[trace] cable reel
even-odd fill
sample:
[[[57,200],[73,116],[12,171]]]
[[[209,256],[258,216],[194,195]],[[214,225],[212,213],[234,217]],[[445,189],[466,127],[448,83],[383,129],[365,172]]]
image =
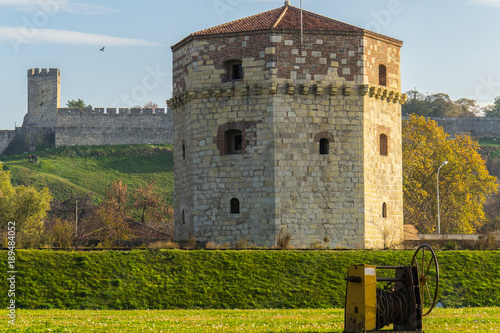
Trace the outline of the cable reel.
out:
[[[377,332],[385,327],[393,325],[392,331],[399,332],[422,332],[422,318],[430,314],[436,303],[439,289],[439,267],[435,251],[428,245],[420,245],[413,256],[410,266],[386,266],[358,265],[349,267],[348,277],[346,278],[347,284],[345,315],[345,333],[370,332]],[[376,277],[377,270],[395,270],[395,277]]]

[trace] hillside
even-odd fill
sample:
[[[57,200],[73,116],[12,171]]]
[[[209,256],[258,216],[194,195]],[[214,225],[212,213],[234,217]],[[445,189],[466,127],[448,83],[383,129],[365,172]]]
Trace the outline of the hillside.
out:
[[[121,179],[132,189],[156,180],[157,192],[170,203],[172,202],[173,184],[173,154],[171,145],[122,145],[118,146],[73,146],[35,152],[38,157],[38,164],[28,162],[28,153],[14,156],[1,156],[1,160],[5,169],[11,172],[13,185],[33,186],[38,189],[48,187],[55,199],[64,200],[74,195],[89,193],[98,201],[104,196],[106,187],[113,181]]]

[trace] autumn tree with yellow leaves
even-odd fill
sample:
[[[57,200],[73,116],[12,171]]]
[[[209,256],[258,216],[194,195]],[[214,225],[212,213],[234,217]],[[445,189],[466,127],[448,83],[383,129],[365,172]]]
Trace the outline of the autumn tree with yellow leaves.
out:
[[[439,178],[440,194],[441,234],[467,234],[474,233],[485,223],[486,219],[483,206],[489,195],[497,191],[496,177],[490,175],[479,152],[480,148],[477,141],[467,135],[460,135],[453,139],[433,120],[428,120],[424,117],[412,115],[409,120],[403,121],[403,175],[404,197],[404,216],[405,224],[413,224],[420,233],[437,233],[437,170],[445,160],[449,162],[441,169]]]

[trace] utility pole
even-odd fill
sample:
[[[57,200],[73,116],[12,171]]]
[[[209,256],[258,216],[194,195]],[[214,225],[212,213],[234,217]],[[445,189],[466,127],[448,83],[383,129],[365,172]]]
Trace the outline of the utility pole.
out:
[[[438,234],[441,234],[440,221],[440,206],[439,187],[439,174],[440,170],[444,165],[448,164],[448,161],[444,161],[438,169],[437,176],[437,202],[438,220]]]
[[[74,235],[75,241],[78,235],[78,200],[76,200],[75,217],[75,230]]]

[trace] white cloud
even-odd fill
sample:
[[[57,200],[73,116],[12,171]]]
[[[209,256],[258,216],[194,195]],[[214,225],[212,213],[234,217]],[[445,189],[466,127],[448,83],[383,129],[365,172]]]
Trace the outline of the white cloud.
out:
[[[62,12],[71,13],[94,14],[104,14],[116,12],[116,10],[97,5],[86,4],[71,0],[0,0],[0,6],[11,7],[19,11],[32,12],[41,11],[55,13]]]
[[[471,0],[470,3],[473,4],[483,5],[496,7],[500,7],[500,0]]]
[[[118,37],[103,35],[64,30],[44,29],[32,29],[24,27],[0,27],[0,43],[10,42],[16,48],[22,44],[29,44],[52,43],[71,45],[90,46],[88,45],[99,46],[162,46],[160,44],[144,40]]]

